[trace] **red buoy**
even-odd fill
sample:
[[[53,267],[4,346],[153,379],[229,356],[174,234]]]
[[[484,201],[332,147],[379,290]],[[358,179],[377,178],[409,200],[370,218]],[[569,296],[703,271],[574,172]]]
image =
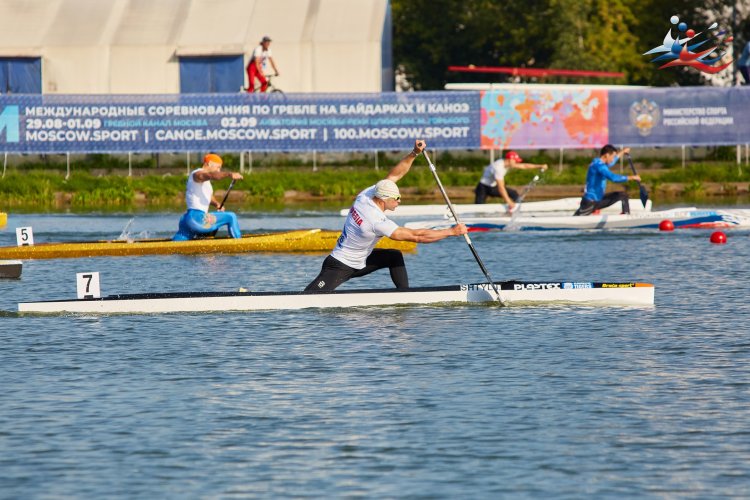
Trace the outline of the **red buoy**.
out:
[[[673,231],[675,228],[673,223],[671,220],[665,219],[660,222],[659,226],[659,230],[662,231]]]
[[[727,239],[726,234],[720,231],[716,231],[711,234],[710,239],[711,243],[718,244],[725,244],[727,243]]]

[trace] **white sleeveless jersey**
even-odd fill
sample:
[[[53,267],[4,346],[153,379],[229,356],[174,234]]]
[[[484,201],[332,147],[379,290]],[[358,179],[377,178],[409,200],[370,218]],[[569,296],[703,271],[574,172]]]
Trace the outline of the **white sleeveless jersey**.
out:
[[[204,212],[208,212],[213,193],[212,183],[208,180],[200,183],[195,181],[193,177],[195,173],[202,169],[196,169],[190,173],[188,178],[185,197],[188,210],[193,209],[200,210]]]
[[[376,192],[376,186],[374,185],[359,193],[348,214],[343,230],[331,255],[343,264],[356,269],[361,269],[365,267],[367,258],[381,237],[390,236],[399,227],[396,223],[387,218],[384,212],[376,205],[372,199]]]
[[[489,187],[493,187],[497,185],[496,179],[499,178],[504,179],[507,172],[507,170],[504,165],[504,159],[498,159],[489,165],[484,169],[482,177],[479,182]]]

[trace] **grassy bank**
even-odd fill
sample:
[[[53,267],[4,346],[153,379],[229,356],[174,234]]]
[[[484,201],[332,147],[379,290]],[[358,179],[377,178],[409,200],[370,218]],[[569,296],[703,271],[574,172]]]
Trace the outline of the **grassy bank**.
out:
[[[0,182],[0,210],[32,205],[41,209],[68,207],[76,209],[124,208],[135,206],[181,206],[186,178],[185,168],[156,168],[152,165],[137,164],[132,177],[127,176],[127,163],[104,156],[97,161],[76,164],[69,179],[65,179],[65,166],[46,163],[17,166],[9,169]],[[317,199],[348,200],[364,187],[373,184],[383,177],[395,162],[392,158],[384,158],[379,169],[355,161],[345,165],[322,165],[313,170],[309,165],[257,166],[235,185],[234,201],[245,204]],[[750,185],[750,169],[740,168],[732,161],[709,161],[691,164],[684,168],[676,161],[666,161],[662,159],[635,163],[651,193],[669,196],[743,196]],[[567,191],[551,187],[567,187],[574,193],[579,193],[584,182],[589,158],[574,159],[560,170],[552,157],[539,154],[525,160],[534,163],[546,163],[550,165],[534,195],[539,197],[546,190],[550,196]],[[443,185],[469,197],[486,163],[486,158],[459,158],[443,152],[436,160]],[[423,158],[419,158],[410,173],[398,184],[415,197],[433,197],[436,191],[435,182]],[[524,186],[538,171],[514,171],[506,179],[510,186]],[[236,158],[228,157],[227,169],[238,171]],[[227,187],[228,181],[214,183],[218,192]],[[612,170],[619,172],[619,166]]]

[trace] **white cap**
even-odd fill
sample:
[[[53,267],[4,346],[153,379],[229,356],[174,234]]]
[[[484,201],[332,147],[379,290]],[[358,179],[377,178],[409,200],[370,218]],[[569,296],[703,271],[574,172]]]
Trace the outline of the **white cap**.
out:
[[[382,199],[394,198],[400,197],[400,193],[398,187],[393,181],[386,179],[379,181],[376,185],[376,191],[375,196]]]

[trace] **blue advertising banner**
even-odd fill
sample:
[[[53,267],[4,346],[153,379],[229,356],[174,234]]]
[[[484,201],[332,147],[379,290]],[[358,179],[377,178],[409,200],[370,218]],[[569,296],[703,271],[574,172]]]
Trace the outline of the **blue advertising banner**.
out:
[[[750,88],[745,87],[725,88],[701,87],[671,88],[632,90],[610,90],[609,95],[609,119],[610,143],[632,146],[723,145],[743,144],[750,140]]]
[[[474,149],[480,145],[480,96],[478,92],[422,92],[416,93],[342,94],[238,94],[126,95],[87,96],[75,95],[0,95],[0,151],[15,153],[91,153],[213,151],[341,151],[398,150],[409,148],[412,140],[423,137],[431,147],[443,149]]]

